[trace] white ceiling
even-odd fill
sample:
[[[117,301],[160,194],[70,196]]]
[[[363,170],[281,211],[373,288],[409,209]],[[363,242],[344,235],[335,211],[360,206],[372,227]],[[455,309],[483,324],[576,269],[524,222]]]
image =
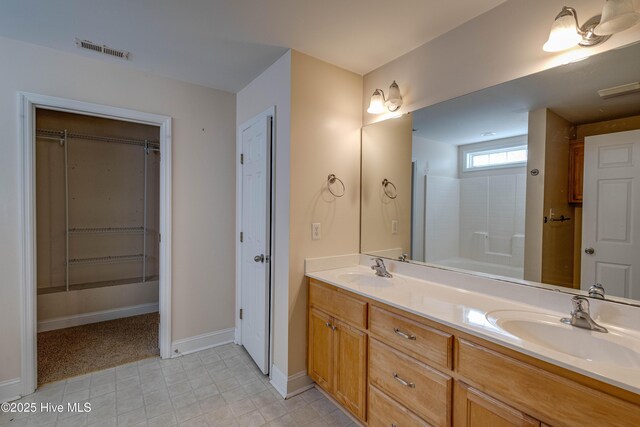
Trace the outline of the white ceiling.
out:
[[[289,47],[360,74],[369,72],[506,1],[504,0],[463,0],[453,1],[429,0],[173,0],[1,0],[0,5],[0,35],[74,53],[114,61],[118,60],[78,49],[74,43],[76,37],[132,52],[130,64],[147,71],[227,91],[237,92],[279,58]]]
[[[640,42],[632,45],[593,56],[585,60],[547,70],[425,108],[413,112],[413,126],[417,135],[430,140],[458,145],[504,138],[526,134],[528,130],[528,112],[538,108],[547,107],[574,125],[589,123],[640,114],[640,93],[602,100],[597,94],[597,90],[640,81]],[[486,132],[496,132],[491,136],[481,136]]]

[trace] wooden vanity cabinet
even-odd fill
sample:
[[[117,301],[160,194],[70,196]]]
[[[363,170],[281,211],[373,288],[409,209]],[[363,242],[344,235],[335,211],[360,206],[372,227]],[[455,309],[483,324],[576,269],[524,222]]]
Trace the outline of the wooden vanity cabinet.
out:
[[[367,348],[368,338],[367,333],[351,324],[366,326],[367,304],[355,298],[348,296],[317,282],[311,282],[309,306],[308,373],[313,380],[360,420],[366,421]]]
[[[562,375],[545,370],[526,361],[520,360],[496,350],[469,340],[459,338],[456,355],[456,371],[465,382],[473,384],[512,406],[520,408],[537,418],[549,420],[552,425],[565,426],[575,425],[640,426],[640,406],[613,396],[572,380]],[[588,384],[595,384],[595,380],[587,380]]]
[[[309,297],[309,312],[308,373],[313,380],[368,426],[396,426],[512,427],[640,426],[640,395],[604,383],[399,309],[311,279]]]

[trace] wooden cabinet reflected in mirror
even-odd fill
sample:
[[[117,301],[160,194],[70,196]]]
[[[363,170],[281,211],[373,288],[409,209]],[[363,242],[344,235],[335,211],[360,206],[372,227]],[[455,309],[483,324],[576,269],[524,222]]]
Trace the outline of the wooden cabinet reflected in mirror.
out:
[[[583,196],[584,155],[584,140],[575,140],[570,142],[569,149],[569,176],[568,199],[569,203],[582,204]]]
[[[640,43],[596,55],[582,61],[561,66],[415,111],[398,118],[365,126],[362,132],[362,191],[361,252],[394,259],[407,255],[408,260],[450,269],[499,277],[517,284],[549,284],[571,291],[586,290],[596,282],[604,285],[608,299],[640,301],[640,283],[632,278],[640,265],[640,239],[633,235],[640,227],[640,205],[634,202],[640,183],[640,92],[604,99],[598,96],[598,90],[637,81],[640,67]],[[384,195],[383,178],[396,182],[398,196],[394,200]]]

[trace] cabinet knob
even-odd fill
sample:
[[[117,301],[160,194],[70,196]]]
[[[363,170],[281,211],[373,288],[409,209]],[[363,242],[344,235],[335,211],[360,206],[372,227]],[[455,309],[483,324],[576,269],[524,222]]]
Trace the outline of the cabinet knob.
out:
[[[330,328],[334,331],[338,328],[334,325],[333,325],[329,322],[325,322],[325,326],[326,326]]]

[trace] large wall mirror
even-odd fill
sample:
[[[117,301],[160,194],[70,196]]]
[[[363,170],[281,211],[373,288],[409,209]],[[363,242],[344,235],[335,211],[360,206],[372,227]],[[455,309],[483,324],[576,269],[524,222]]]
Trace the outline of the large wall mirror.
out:
[[[601,282],[609,299],[634,303],[640,302],[640,89],[640,42],[544,71],[362,128],[362,170],[361,253],[492,276],[519,284],[545,283],[572,292]]]

